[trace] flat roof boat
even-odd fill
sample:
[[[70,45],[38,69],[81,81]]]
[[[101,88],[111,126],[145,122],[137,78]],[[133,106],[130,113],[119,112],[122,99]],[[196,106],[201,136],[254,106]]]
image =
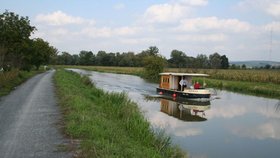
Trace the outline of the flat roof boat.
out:
[[[170,96],[175,98],[188,99],[202,99],[204,98],[209,99],[211,95],[210,90],[205,88],[205,81],[203,81],[203,85],[197,81],[193,83],[192,77],[206,77],[210,76],[206,74],[190,73],[180,73],[166,72],[164,73],[160,73],[160,83],[158,88],[157,89],[157,93],[160,95],[166,96]]]

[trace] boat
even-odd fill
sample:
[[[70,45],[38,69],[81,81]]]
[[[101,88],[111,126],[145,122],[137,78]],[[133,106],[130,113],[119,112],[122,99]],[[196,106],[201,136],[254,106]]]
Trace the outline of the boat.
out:
[[[208,74],[188,73],[181,73],[165,72],[158,74],[161,76],[160,79],[159,87],[157,88],[157,92],[159,95],[176,98],[187,99],[208,99],[211,97],[211,93],[209,89],[205,88],[206,84],[205,85],[205,80],[202,86],[198,83],[194,84],[192,80],[193,77],[202,77],[204,78],[209,76]]]

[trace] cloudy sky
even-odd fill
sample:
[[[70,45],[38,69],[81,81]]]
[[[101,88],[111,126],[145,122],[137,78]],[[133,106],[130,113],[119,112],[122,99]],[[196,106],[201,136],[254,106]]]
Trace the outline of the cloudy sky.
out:
[[[150,46],[156,46],[160,49],[160,53],[170,59],[170,52],[174,49],[180,50],[184,52],[189,56],[197,57],[197,54],[204,54],[208,55],[217,52],[222,55],[224,54],[232,61],[255,60],[269,60],[280,61],[280,0],[101,0],[58,0],[54,1],[46,0],[0,0],[0,9],[2,14],[6,9],[20,15],[29,17],[32,25],[36,26],[37,30],[33,36],[42,38],[46,40],[60,51],[66,51],[72,54],[77,54],[82,50],[89,50],[96,52],[100,50],[104,50],[108,52],[123,52],[132,51],[137,53],[148,48]]]

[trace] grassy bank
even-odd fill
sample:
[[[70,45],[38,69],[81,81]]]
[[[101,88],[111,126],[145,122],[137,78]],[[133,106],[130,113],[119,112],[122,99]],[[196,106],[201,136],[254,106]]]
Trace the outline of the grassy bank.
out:
[[[210,78],[207,78],[206,80],[208,87],[223,89],[241,93],[272,98],[280,99],[280,72],[276,70],[225,70],[203,69],[181,69],[167,68],[163,71],[168,72],[179,72],[202,73],[210,74]],[[88,66],[66,66],[72,68],[76,68],[95,71],[104,72],[118,73],[135,75],[140,76],[143,74],[143,68],[123,67],[110,67]],[[62,67],[64,66],[59,66]]]
[[[57,87],[57,91],[60,104],[64,112],[65,132],[68,135],[72,138],[82,140],[78,150],[78,157],[184,157],[184,153],[176,147],[171,146],[169,137],[167,137],[161,132],[157,133],[150,129],[150,124],[145,119],[139,110],[136,104],[130,101],[126,95],[122,93],[107,93],[95,87],[87,77],[81,77],[76,73],[63,70],[58,70],[55,75],[55,82]]]
[[[208,87],[214,87],[220,89],[230,90],[230,91],[253,95],[258,96],[280,99],[280,85],[269,83],[248,82],[242,81],[229,81],[225,80],[209,79],[205,79],[205,83],[206,82]],[[203,83],[203,79],[199,78],[201,79],[196,79],[202,83]]]
[[[4,72],[0,72],[0,96],[2,96],[6,95],[11,91],[17,86],[24,82],[25,81],[29,78],[37,74],[43,72],[41,71],[32,71],[28,72],[26,71],[12,70],[10,71]]]
[[[88,70],[93,71],[101,72],[105,72],[121,74],[127,74],[139,76],[143,76],[144,72],[143,73],[144,69],[141,67],[116,67],[100,66],[80,66],[70,65],[72,66],[66,65],[57,65],[54,67],[59,68],[72,68]]]

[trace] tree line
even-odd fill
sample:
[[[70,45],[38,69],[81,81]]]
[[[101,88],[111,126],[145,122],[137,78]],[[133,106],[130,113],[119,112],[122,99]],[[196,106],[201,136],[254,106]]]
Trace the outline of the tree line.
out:
[[[142,67],[146,65],[145,57],[153,56],[160,56],[167,67],[176,68],[220,68],[225,69],[229,68],[229,63],[228,59],[225,55],[221,55],[218,53],[214,53],[208,56],[203,54],[199,54],[195,57],[187,56],[183,51],[175,50],[171,51],[170,59],[167,59],[159,54],[159,50],[156,46],[152,46],[147,49],[142,51],[139,53],[132,52],[114,53],[110,52],[108,53],[104,51],[98,51],[96,54],[91,51],[87,51],[83,50],[78,54],[71,55],[71,54],[67,52],[63,52],[56,56],[56,64],[61,65],[83,65],[106,66],[110,66],[133,67]]]
[[[44,64],[48,64],[51,58],[57,55],[57,49],[52,46],[50,46],[48,42],[40,38],[31,39],[31,35],[36,31],[36,27],[30,25],[30,21],[28,17],[23,17],[16,14],[12,12],[6,11],[0,15],[0,71],[7,71],[11,69],[31,70],[33,68],[39,69],[40,65]]]

